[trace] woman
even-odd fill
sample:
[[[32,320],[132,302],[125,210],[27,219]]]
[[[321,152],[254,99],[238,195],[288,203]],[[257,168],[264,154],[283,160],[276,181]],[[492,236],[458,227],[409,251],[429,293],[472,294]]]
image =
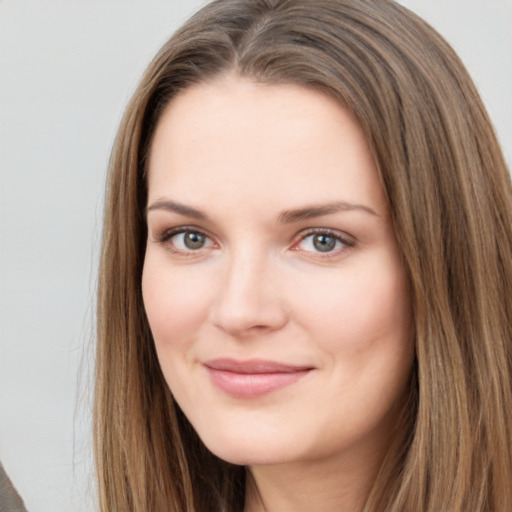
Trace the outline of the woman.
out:
[[[170,39],[149,67],[125,114],[112,155],[107,193],[99,292],[96,406],[96,455],[102,511],[308,510],[336,511],[511,511],[512,442],[512,193],[509,175],[490,122],[470,78],[449,46],[428,26],[404,8],[388,0],[217,0],[207,5]]]

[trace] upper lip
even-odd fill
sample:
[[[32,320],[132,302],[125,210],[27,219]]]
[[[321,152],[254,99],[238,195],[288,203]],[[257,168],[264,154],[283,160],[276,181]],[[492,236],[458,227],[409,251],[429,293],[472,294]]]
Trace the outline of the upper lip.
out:
[[[313,369],[313,366],[301,365],[294,365],[268,360],[259,359],[241,360],[237,360],[229,358],[219,358],[217,359],[209,360],[202,363],[208,368],[219,371],[226,371],[235,373],[246,374],[284,373],[299,372],[305,371]]]

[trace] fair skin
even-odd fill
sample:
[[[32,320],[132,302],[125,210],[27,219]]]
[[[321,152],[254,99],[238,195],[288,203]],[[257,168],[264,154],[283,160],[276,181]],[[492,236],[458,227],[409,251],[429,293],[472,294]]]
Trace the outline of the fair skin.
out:
[[[222,459],[249,467],[245,512],[360,511],[391,440],[407,389],[414,357],[408,284],[390,219],[389,208],[364,133],[350,112],[322,93],[291,85],[262,85],[231,74],[181,92],[162,113],[151,147],[148,171],[148,239],[142,282],[144,303],[164,376],[175,398],[207,447]]]

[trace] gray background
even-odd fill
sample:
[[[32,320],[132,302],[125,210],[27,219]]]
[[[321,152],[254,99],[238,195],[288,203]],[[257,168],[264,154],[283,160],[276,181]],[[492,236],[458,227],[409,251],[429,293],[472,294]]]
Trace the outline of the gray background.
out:
[[[108,156],[122,110],[151,56],[182,21],[203,2],[197,0],[177,1],[137,0],[0,0],[0,457],[32,512],[62,512],[94,510],[90,440],[91,362],[93,358],[93,336],[94,294],[103,187]],[[474,77],[495,124],[510,164],[512,157],[512,0],[407,0],[402,1],[433,24],[458,51]]]

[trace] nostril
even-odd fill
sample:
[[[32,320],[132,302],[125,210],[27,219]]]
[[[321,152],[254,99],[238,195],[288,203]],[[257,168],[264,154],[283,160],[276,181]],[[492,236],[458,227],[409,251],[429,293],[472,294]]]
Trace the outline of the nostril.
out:
[[[283,297],[276,284],[274,269],[271,262],[267,259],[268,254],[261,248],[261,244],[255,245],[253,241],[245,239],[232,248],[217,282],[217,287],[210,311],[210,319],[214,326],[233,336],[243,337],[275,330],[281,328],[287,321],[288,314],[283,306]]]
[[[287,321],[288,315],[279,298],[277,297],[270,299],[254,294],[243,296],[240,294],[234,294],[224,293],[212,307],[210,317],[212,323],[218,328],[234,336],[246,336],[263,333],[267,331],[273,331],[282,327]]]

